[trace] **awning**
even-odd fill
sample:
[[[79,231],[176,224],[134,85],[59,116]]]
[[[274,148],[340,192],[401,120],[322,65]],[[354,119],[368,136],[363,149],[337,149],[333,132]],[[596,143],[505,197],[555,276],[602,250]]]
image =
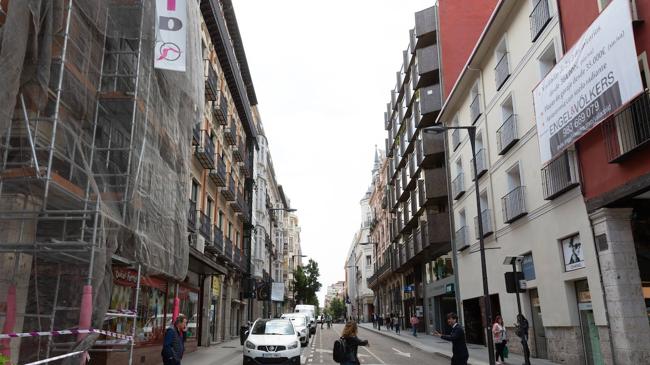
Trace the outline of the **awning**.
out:
[[[199,274],[208,275],[214,275],[221,274],[226,275],[228,271],[225,267],[211,260],[204,255],[199,251],[193,247],[190,247],[189,264],[188,270]]]

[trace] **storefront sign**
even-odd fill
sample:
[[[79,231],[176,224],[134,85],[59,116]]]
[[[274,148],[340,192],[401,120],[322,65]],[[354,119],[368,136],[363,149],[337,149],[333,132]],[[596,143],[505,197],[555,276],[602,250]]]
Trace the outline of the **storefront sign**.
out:
[[[565,271],[571,271],[585,267],[584,254],[581,248],[581,244],[579,235],[578,235],[564,239],[561,243],[562,247],[565,267]]]
[[[155,68],[177,71],[186,71],[187,32],[187,9],[186,0],[156,0],[156,39],[154,64]]]
[[[542,163],[548,162],[619,108],[643,91],[635,46],[629,0],[614,0],[599,16],[571,49],[546,76],[533,91],[537,129]]]
[[[284,283],[282,282],[273,282],[272,285],[271,300],[280,302],[284,301]]]

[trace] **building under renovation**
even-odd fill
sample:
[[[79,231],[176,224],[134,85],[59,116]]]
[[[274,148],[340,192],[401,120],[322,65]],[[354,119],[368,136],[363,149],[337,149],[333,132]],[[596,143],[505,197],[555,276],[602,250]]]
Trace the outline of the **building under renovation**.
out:
[[[185,72],[154,69],[157,23],[155,1],[121,0],[92,1],[82,0],[4,0],[0,2],[0,172],[0,327],[0,358],[14,364],[61,357],[63,362],[76,362],[87,356],[99,363],[109,351],[121,351],[124,357],[105,362],[130,364],[134,344],[159,340],[169,319],[192,302],[179,283],[186,278],[189,256],[187,229],[192,128],[204,115],[204,75],[199,32],[200,9],[197,2],[187,3]],[[146,363],[161,361],[157,347]],[[114,291],[116,280],[126,284]]]

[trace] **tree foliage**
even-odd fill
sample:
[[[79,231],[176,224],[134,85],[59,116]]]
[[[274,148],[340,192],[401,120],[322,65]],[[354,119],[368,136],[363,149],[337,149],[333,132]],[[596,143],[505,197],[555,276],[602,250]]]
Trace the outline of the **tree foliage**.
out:
[[[337,297],[334,297],[330,302],[327,311],[334,319],[338,319],[345,316],[346,308],[344,303],[343,300]]]
[[[318,263],[310,259],[307,265],[298,268],[294,271],[293,290],[296,303],[314,305],[318,308],[319,306],[318,299],[316,294],[322,286],[319,280],[320,273],[319,272]]]

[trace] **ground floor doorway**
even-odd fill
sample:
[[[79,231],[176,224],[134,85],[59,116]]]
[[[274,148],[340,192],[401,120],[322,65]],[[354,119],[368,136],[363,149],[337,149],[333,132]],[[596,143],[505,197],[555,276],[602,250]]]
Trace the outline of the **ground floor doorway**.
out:
[[[474,298],[463,300],[463,311],[465,322],[465,326],[466,342],[471,343],[485,345],[487,342],[485,329],[487,325],[484,320],[485,307],[483,303],[483,296]],[[492,317],[490,321],[498,314],[501,314],[500,302],[499,299],[498,294],[491,294],[490,299]]]
[[[580,321],[581,329],[586,361],[587,365],[604,365],[599,336],[598,329],[596,325],[591,300],[591,296],[587,280],[580,280],[575,283],[578,305],[580,316]]]

